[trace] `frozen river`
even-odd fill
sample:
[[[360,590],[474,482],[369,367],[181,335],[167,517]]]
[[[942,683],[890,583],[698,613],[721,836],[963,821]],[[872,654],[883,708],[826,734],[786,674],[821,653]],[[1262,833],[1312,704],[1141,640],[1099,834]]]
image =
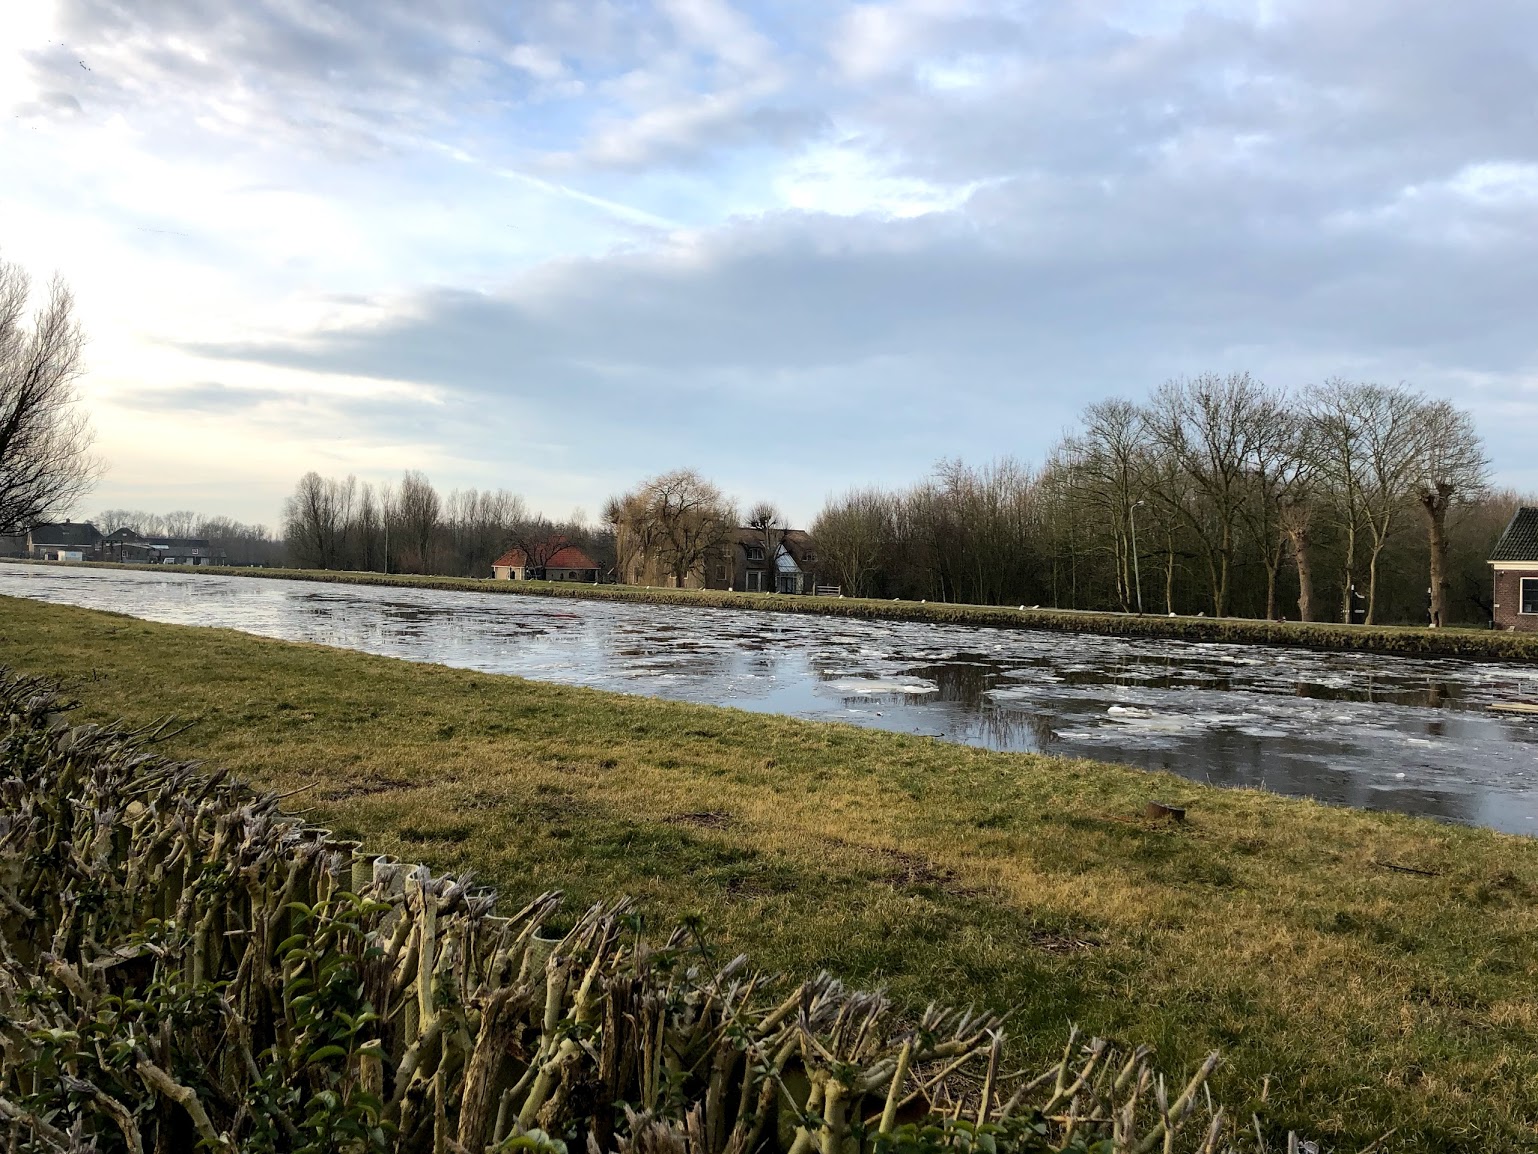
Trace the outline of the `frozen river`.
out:
[[[999,749],[1044,751],[1165,769],[1198,781],[1265,788],[1341,804],[1422,814],[1522,833],[1538,833],[1538,721],[1490,715],[1486,704],[1517,695],[1538,697],[1538,667],[909,623],[861,622],[839,618],[199,575],[0,564],[0,594],[112,610],[155,621],[211,626],[562,683],[876,727]]]

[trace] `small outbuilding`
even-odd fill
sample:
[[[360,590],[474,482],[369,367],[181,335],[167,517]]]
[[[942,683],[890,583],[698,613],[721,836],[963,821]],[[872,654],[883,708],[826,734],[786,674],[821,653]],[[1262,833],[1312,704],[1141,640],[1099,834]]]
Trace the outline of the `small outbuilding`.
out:
[[[600,567],[578,547],[556,541],[542,547],[535,547],[535,556],[531,558],[522,548],[511,548],[493,562],[493,578],[500,580],[540,580],[597,583],[600,578]],[[541,560],[541,553],[548,554]]]
[[[1493,570],[1493,621],[1495,628],[1509,631],[1538,632],[1538,508],[1524,507],[1518,510],[1496,544],[1489,562]]]

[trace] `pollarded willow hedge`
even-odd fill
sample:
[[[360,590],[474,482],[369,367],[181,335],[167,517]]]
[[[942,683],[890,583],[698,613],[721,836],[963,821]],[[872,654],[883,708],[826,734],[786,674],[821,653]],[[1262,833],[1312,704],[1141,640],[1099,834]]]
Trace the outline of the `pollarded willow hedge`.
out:
[[[1001,1017],[933,1008],[907,1020],[879,994],[854,991],[824,973],[794,986],[752,971],[742,957],[720,964],[694,926],[652,942],[626,902],[590,909],[562,924],[557,893],[545,893],[511,916],[496,915],[493,895],[472,883],[365,853],[279,810],[279,799],[153,753],[154,731],[66,724],[64,706],[49,684],[0,672],[0,1143],[8,1152],[217,1150],[394,1152],[587,1151],[597,1154],[899,1154],[1092,1150],[1105,1153],[1264,1150],[1260,1124],[1233,1121],[1206,1091],[1218,1055],[1175,1084],[1153,1070],[1148,1049],[1070,1037],[1060,1062],[1032,1078],[1007,1072]]]

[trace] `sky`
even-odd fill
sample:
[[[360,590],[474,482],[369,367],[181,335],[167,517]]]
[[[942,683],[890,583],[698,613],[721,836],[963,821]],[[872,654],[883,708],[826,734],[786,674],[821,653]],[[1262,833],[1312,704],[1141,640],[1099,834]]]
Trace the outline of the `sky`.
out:
[[[943,458],[1039,460],[1089,401],[1143,395],[1170,377],[1242,370],[1289,389],[1334,377],[1408,384],[1472,409],[1500,483],[1538,491],[1538,7],[1529,0],[1264,0],[1194,3],[1147,0],[654,0],[154,0],[33,0],[0,8],[0,257],[69,281],[90,339],[82,390],[108,471],[84,508],[196,509],[271,524],[303,471],[381,481],[420,468],[442,489],[508,487],[551,516],[597,515],[606,497],[666,468],[694,466],[745,504],[772,498],[799,524],[850,486],[910,484]]]

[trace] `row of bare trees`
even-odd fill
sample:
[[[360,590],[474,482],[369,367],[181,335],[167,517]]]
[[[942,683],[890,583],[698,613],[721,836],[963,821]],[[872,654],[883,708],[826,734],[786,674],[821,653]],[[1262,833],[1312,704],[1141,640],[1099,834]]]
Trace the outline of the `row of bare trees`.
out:
[[[855,490],[828,502],[811,527],[822,572],[851,595],[999,604],[1017,600],[1036,602],[1042,598],[1041,478],[1034,470],[1009,458],[978,468],[956,461],[941,462],[932,475],[907,490],[893,492],[872,488]]]
[[[283,527],[290,563],[300,567],[489,577],[493,561],[509,548],[521,547],[537,566],[563,541],[580,546],[605,570],[612,565],[611,533],[588,525],[578,515],[560,524],[530,512],[522,497],[507,490],[455,489],[443,497],[422,472],[407,469],[398,484],[359,483],[355,477],[329,478],[312,471],[302,476],[284,506]]]
[[[1278,615],[1278,575],[1289,558],[1295,567],[1299,618],[1321,616],[1316,584],[1316,544],[1328,536],[1338,582],[1340,620],[1380,621],[1379,593],[1385,549],[1419,517],[1427,537],[1430,622],[1438,625],[1448,620],[1448,514],[1484,495],[1488,463],[1469,414],[1444,400],[1433,400],[1405,387],[1331,380],[1296,394],[1272,388],[1243,373],[1166,382],[1143,405],[1112,399],[1086,408],[1079,429],[1057,447],[1043,476],[1057,524],[1099,525],[1112,562],[1118,601],[1123,608],[1137,608],[1141,557],[1133,554],[1138,510],[1143,510],[1144,548],[1153,543],[1168,588],[1181,553],[1195,561],[1205,579],[1209,611],[1220,616],[1233,612],[1235,570],[1242,557],[1264,573],[1264,616]]]
[[[1430,399],[1408,388],[1335,380],[1292,394],[1240,373],[1167,382],[1141,404],[1119,398],[1090,404],[1038,473],[1009,459],[981,469],[945,462],[930,477],[905,492],[855,491],[829,502],[813,527],[823,566],[850,591],[864,594],[1001,603],[1017,601],[1078,607],[1359,620],[1474,621],[1489,614],[1484,556],[1517,498],[1488,491],[1484,450],[1468,414],[1447,401]]]

